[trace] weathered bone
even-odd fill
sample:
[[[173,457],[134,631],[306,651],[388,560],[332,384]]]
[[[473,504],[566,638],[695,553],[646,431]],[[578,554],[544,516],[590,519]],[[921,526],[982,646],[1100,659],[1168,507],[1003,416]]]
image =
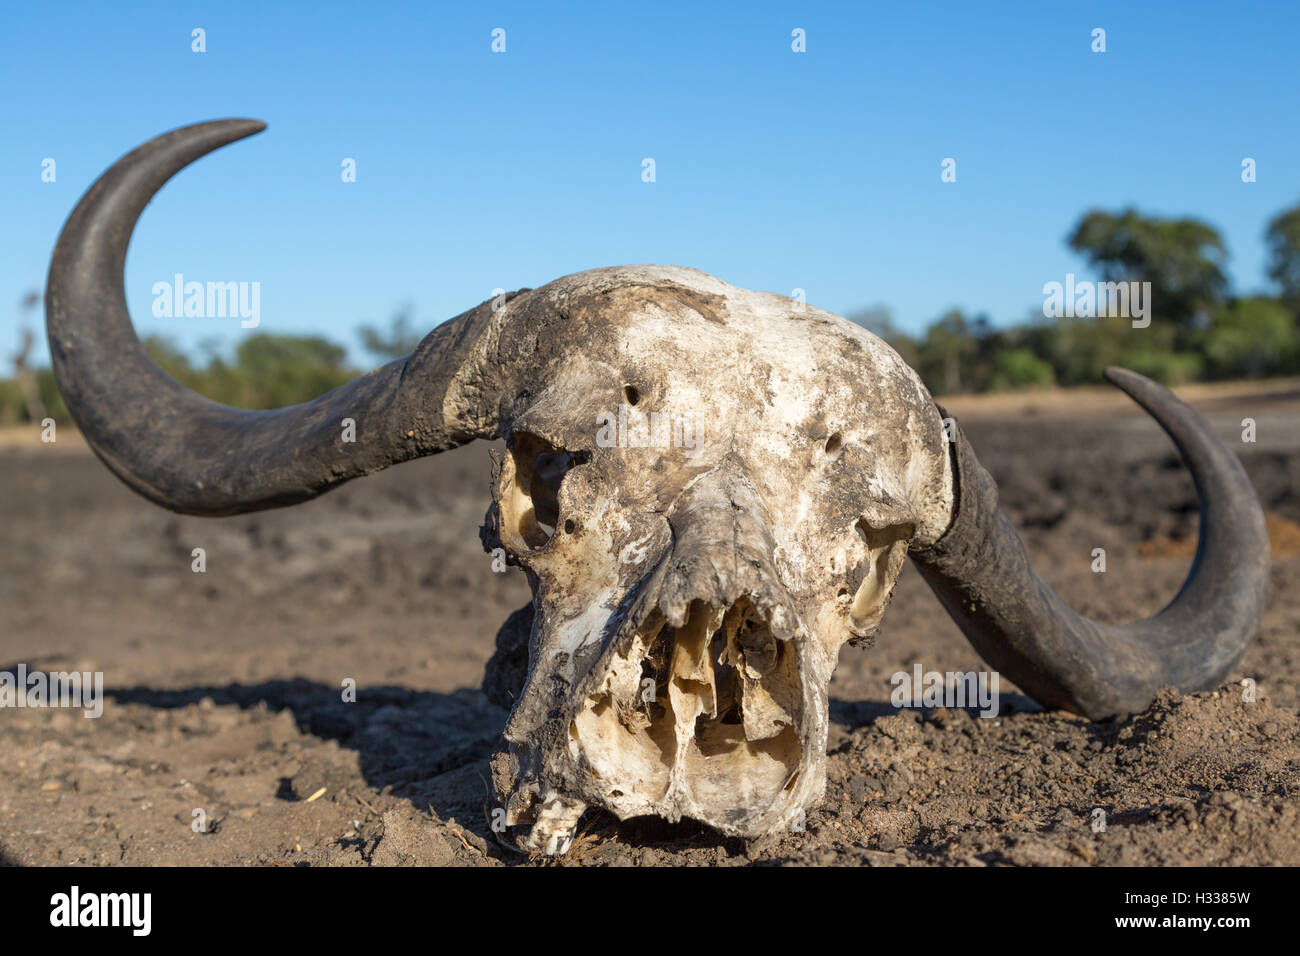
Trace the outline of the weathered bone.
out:
[[[177,512],[218,515],[292,504],[387,465],[482,437],[505,437],[508,453],[494,459],[493,501],[482,532],[486,548],[502,547],[527,576],[535,598],[503,627],[484,690],[512,710],[491,772],[509,823],[529,827],[523,845],[547,853],[565,853],[585,809],[699,820],[727,834],[757,838],[789,828],[824,792],[829,680],[843,644],[873,638],[909,547],[935,591],[983,655],[1046,703],[1100,716],[1144,706],[1162,682],[1198,690],[1222,678],[1237,660],[1262,611],[1269,567],[1262,515],[1240,465],[1190,409],[1139,375],[1112,373],[1171,433],[1193,472],[1202,504],[1202,541],[1189,582],[1165,613],[1126,628],[1103,628],[1076,615],[1034,576],[1013,529],[996,508],[996,489],[961,436],[950,448],[938,411],[919,379],[886,344],[857,325],[781,296],[741,290],[695,270],[647,265],[589,271],[482,305],[431,332],[413,354],[302,406],[250,413],[210,403],[170,378],[149,359],[130,326],[121,274],[131,230],[151,195],[190,161],[264,127],[255,121],[228,120],[176,130],[138,148],[102,175],[70,216],[53,255],[47,293],[47,321],[55,371],[68,406],[95,452],[133,489]],[[357,441],[340,441],[344,417],[357,423]]]

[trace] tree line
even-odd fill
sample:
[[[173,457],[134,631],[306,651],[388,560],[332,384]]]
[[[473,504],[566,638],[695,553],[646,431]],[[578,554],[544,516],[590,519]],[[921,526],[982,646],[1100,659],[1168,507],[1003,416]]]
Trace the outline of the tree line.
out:
[[[1131,208],[1116,213],[1093,209],[1082,216],[1067,238],[1069,247],[1082,255],[1103,282],[1149,283],[1150,322],[1140,329],[1126,316],[1036,317],[1023,323],[995,327],[989,316],[952,309],[917,336],[898,330],[886,309],[869,309],[850,316],[889,342],[922,377],[934,395],[1098,383],[1105,365],[1124,365],[1165,384],[1300,374],[1300,204],[1276,216],[1267,226],[1268,274],[1276,293],[1233,296],[1224,269],[1227,247],[1217,228],[1196,219],[1148,217]]]
[[[349,364],[345,347],[320,336],[301,336],[255,333],[241,340],[230,355],[224,354],[212,344],[201,346],[197,359],[191,358],[169,338],[149,335],[142,340],[148,353],[172,377],[209,398],[227,405],[250,409],[265,409],[306,402],[356,377],[362,371]],[[51,417],[60,423],[71,420],[50,367],[27,369],[25,353],[31,343],[29,335],[14,362],[17,374],[11,379],[0,379],[0,425],[12,425]],[[418,343],[419,335],[412,331],[409,313],[402,310],[385,329],[370,324],[357,330],[364,350],[382,362],[410,353]]]
[[[1116,212],[1093,210],[1084,214],[1067,237],[1068,247],[1081,254],[1104,283],[1149,283],[1149,323],[1138,329],[1127,315],[1053,315],[996,327],[988,314],[951,309],[917,336],[900,331],[885,308],[865,309],[849,317],[884,338],[938,395],[1099,383],[1104,366],[1122,364],[1166,384],[1300,374],[1300,209],[1300,204],[1276,216],[1267,226],[1268,275],[1275,287],[1273,294],[1233,295],[1224,270],[1227,247],[1217,228],[1196,219],[1148,217],[1131,208]],[[256,333],[242,340],[230,355],[207,346],[193,359],[163,336],[144,339],[149,353],[174,378],[216,401],[242,408],[263,409],[304,402],[355,377],[359,370],[348,364],[344,347],[319,336],[291,336]],[[40,299],[31,292],[20,303],[20,350],[12,357],[13,377],[0,380],[0,425],[69,417],[50,368],[30,368],[27,357],[34,340],[30,319]],[[356,330],[365,352],[381,362],[408,354],[420,340],[405,309],[385,327],[366,325]]]

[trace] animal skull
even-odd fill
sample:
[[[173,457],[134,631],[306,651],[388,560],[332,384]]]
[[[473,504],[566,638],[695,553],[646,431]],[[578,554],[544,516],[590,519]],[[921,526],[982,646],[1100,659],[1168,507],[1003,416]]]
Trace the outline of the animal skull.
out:
[[[510,772],[498,775],[510,823],[533,822],[531,847],[560,849],[586,805],[602,806],[623,817],[647,814],[701,820],[726,833],[751,836],[784,827],[820,797],[823,786],[828,683],[844,641],[869,638],[878,626],[909,542],[934,543],[950,522],[951,468],[939,413],[916,377],[886,345],[854,324],[776,295],[746,292],[691,269],[638,267],[587,271],[509,300],[495,317],[494,352],[512,366],[532,360],[531,387],[508,412],[508,451],[497,465],[486,545],[501,546],[525,569],[535,595],[528,680],[506,727]]]
[[[1161,387],[1123,369],[1107,373],[1170,432],[1192,471],[1202,500],[1201,548],[1187,583],[1171,605],[1150,620],[1120,628],[1097,625],[1069,609],[1031,570],[1018,536],[997,507],[996,486],[909,367],[882,341],[846,320],[776,295],[744,291],[692,269],[646,266],[592,270],[481,305],[434,330],[414,353],[307,404],[269,412],[229,410],[187,391],[148,360],[132,329],[121,281],[130,230],[154,191],[194,158],[264,128],[254,121],[227,120],[174,130],[127,155],[100,178],[71,215],[54,254],[46,298],[51,351],[66,402],[93,448],[113,471],[149,499],[179,512],[220,515],[291,504],[383,467],[480,438],[503,437],[483,539],[525,570],[535,598],[503,627],[488,684],[512,709],[492,775],[509,824],[528,827],[524,845],[552,854],[566,850],[580,814],[593,805],[620,816],[690,817],[734,836],[757,837],[785,830],[823,795],[829,680],[843,644],[873,638],[907,553],[985,659],[1041,702],[1098,718],[1143,708],[1163,683],[1194,690],[1216,685],[1236,664],[1263,608],[1269,566],[1262,514],[1241,466],[1198,416]],[[357,422],[357,442],[341,443],[339,421]]]

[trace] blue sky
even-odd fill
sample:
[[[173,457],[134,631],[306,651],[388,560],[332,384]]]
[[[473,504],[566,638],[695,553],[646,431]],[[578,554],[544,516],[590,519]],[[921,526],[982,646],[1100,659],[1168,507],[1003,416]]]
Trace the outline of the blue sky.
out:
[[[1203,217],[1225,233],[1235,292],[1266,289],[1263,231],[1271,216],[1300,200],[1300,72],[1295,69],[1300,3],[746,4],[302,4],[114,3],[10,4],[0,36],[0,341],[0,357],[17,341],[17,303],[25,290],[41,287],[59,228],[81,194],[113,160],[155,134],[199,120],[246,115],[269,122],[267,132],[208,156],[173,179],[144,214],[127,262],[127,296],[140,331],[166,333],[188,348],[207,338],[229,346],[250,333],[232,319],[154,318],[151,286],[180,272],[193,281],[259,281],[262,331],[324,334],[357,349],[356,325],[386,321],[405,302],[423,331],[491,296],[493,288],[517,289],[597,266],[650,262],[694,266],[745,288],[805,292],[810,303],[842,314],[885,303],[903,328],[918,331],[952,305],[1012,323],[1041,308],[1043,283],[1088,270],[1062,241],[1085,208],[1136,205],[1147,213]],[[1241,183],[1242,157],[1257,160],[1258,182]],[[939,181],[943,158],[957,160],[957,183]],[[357,183],[340,181],[343,158],[357,160]],[[1106,29],[1107,53],[1090,52],[1094,27]],[[191,52],[192,28],[206,30],[207,53]],[[791,52],[792,29],[806,30],[807,53]],[[506,30],[506,53],[491,52],[491,31]],[[44,158],[57,161],[56,182],[40,181]],[[643,158],[656,160],[656,182],[642,182]]]

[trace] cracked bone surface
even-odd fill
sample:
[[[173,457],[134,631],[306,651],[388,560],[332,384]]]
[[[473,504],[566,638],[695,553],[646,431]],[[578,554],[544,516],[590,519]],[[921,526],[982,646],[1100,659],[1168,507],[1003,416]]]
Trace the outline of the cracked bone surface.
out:
[[[265,128],[259,121],[231,119],[180,128],[149,141],[114,164],[81,199],[59,237],[47,282],[46,311],[52,361],[62,396],[82,433],[105,465],[138,493],[176,512],[219,517],[298,503],[387,466],[480,439],[504,438],[482,541],[525,570],[534,598],[500,630],[483,691],[511,712],[491,774],[508,823],[524,828],[523,845],[547,854],[565,853],[588,806],[627,816],[691,817],[730,835],[759,838],[786,829],[823,794],[829,680],[843,643],[873,638],[906,553],[984,659],[1040,702],[1098,719],[1144,709],[1161,686],[1200,691],[1217,686],[1235,668],[1263,612],[1269,577],[1268,542],[1260,503],[1239,461],[1196,413],[1155,383],[1119,368],[1105,372],[1171,436],[1194,480],[1201,506],[1200,542],[1189,577],[1170,605],[1146,621],[1107,627],[1075,613],[1033,572],[1016,531],[997,506],[997,487],[954,422],[951,435],[916,373],[879,338],[844,319],[778,295],[747,291],[695,270],[657,265],[596,269],[485,302],[434,329],[412,353],[302,405],[257,412],[217,405],[172,379],[149,358],[132,327],[121,273],[134,223],[162,184],[198,157]],[[342,421],[356,424],[356,441],[340,442]]]

